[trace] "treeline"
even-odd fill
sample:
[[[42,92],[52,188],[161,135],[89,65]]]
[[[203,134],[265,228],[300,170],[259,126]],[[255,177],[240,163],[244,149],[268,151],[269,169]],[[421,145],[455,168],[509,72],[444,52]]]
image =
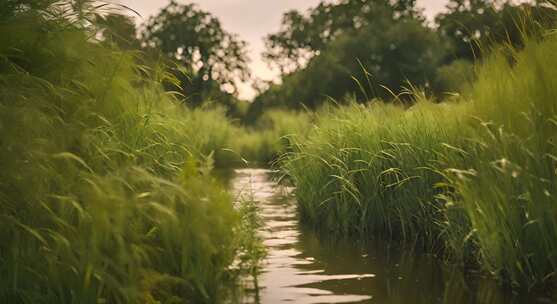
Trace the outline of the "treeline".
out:
[[[238,99],[238,83],[252,80],[248,65],[247,43],[223,28],[218,18],[192,4],[183,4],[173,1],[137,29],[132,17],[117,14],[99,15],[99,24],[103,26],[103,40],[124,49],[141,51],[148,54],[150,59],[165,63],[178,82],[165,84],[166,90],[180,93],[180,100],[190,108],[213,106],[223,107],[228,116],[253,125],[265,111],[274,108],[296,110],[308,108],[314,110],[328,102],[341,103],[351,100],[366,102],[375,98],[409,103],[408,91],[418,87],[430,95],[443,100],[448,94],[466,91],[475,78],[474,63],[481,62],[494,46],[509,45],[520,48],[525,37],[540,36],[544,29],[555,23],[550,0],[520,3],[509,1],[472,0],[450,0],[445,11],[436,16],[433,22],[427,20],[424,13],[413,0],[388,1],[384,0],[343,0],[339,1],[325,1],[305,12],[291,11],[284,14],[280,31],[266,36],[266,50],[262,56],[271,66],[281,71],[281,80],[277,83],[263,83],[255,81],[259,94],[252,103]]]
[[[446,93],[462,92],[474,80],[474,63],[482,60],[492,47],[504,44],[520,47],[524,37],[540,35],[544,27],[554,23],[555,18],[548,1],[540,1],[517,4],[509,1],[471,0],[452,0],[447,4],[446,11],[436,16],[433,24],[427,21],[423,13],[412,0],[389,1],[379,0],[342,0],[322,3],[304,13],[293,11],[284,14],[281,30],[266,37],[267,50],[264,57],[283,72],[281,84],[269,84],[256,99],[249,110],[249,116],[253,119],[269,108],[277,107],[317,109],[327,101],[342,103],[352,99],[363,103],[375,98],[410,102],[408,90],[414,88],[424,89],[429,95],[444,98]]]
[[[436,16],[433,22],[428,21],[414,0],[387,1],[383,0],[344,0],[340,1],[325,1],[305,12],[291,11],[284,14],[280,31],[266,36],[266,51],[262,55],[271,66],[281,71],[281,80],[277,83],[263,83],[255,81],[259,94],[252,103],[238,99],[238,83],[252,80],[248,65],[247,43],[223,28],[218,18],[192,4],[183,4],[173,1],[139,27],[135,23],[131,9],[126,16],[122,12],[98,16],[104,41],[128,50],[137,50],[149,54],[150,60],[165,63],[178,82],[165,84],[166,90],[180,93],[180,100],[190,108],[213,106],[224,107],[228,116],[252,125],[268,108],[296,109],[317,109],[329,100],[339,104],[351,99],[363,103],[376,98],[409,102],[408,89],[421,88],[431,95],[443,100],[446,94],[465,91],[474,79],[474,64],[483,59],[494,46],[507,45],[520,47],[525,36],[538,36],[555,21],[550,0],[521,3],[509,1],[473,0],[450,0],[443,13]]]

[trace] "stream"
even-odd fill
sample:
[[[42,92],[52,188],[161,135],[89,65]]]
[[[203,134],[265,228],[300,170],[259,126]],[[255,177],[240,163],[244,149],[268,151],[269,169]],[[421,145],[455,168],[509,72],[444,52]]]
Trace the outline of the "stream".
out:
[[[510,291],[499,288],[494,280],[471,274],[463,276],[461,270],[448,266],[438,258],[378,241],[361,242],[352,240],[339,240],[317,234],[310,229],[305,228],[298,221],[295,198],[290,193],[293,189],[277,185],[270,177],[270,171],[262,169],[243,169],[236,171],[232,183],[234,193],[239,197],[246,194],[257,202],[264,225],[260,232],[267,250],[267,256],[263,264],[262,272],[258,278],[258,288],[245,294],[241,303],[289,303],[311,304],[316,303],[381,303],[386,304],[431,303],[492,303],[496,304],[519,303],[550,303],[551,299],[525,294],[514,294]]]

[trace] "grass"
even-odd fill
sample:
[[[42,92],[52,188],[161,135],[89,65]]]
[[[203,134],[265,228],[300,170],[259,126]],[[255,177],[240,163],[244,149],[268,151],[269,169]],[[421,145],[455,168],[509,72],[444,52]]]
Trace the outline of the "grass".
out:
[[[434,151],[439,145],[439,140],[447,141],[459,134],[460,130],[443,124],[437,117],[459,120],[459,115],[454,115],[450,107],[436,105],[423,100],[409,111],[395,105],[375,104],[368,107],[356,105],[331,110],[320,118],[317,128],[307,141],[298,145],[298,150],[289,157],[284,166],[298,188],[297,193],[303,217],[314,224],[343,233],[358,233],[363,234],[379,232],[395,237],[409,238],[415,235],[427,236],[432,242],[438,229],[434,219],[438,209],[435,205],[425,204],[415,198],[433,201],[439,191],[431,186],[442,181],[441,175],[428,167],[438,161]]]
[[[239,155],[247,161],[250,166],[270,166],[282,155],[290,150],[291,145],[294,140],[302,140],[312,128],[313,114],[306,112],[299,112],[283,110],[269,110],[262,115],[257,121],[254,127],[246,130],[239,130],[235,133],[238,135],[233,142],[233,150],[238,151]]]
[[[398,240],[421,240],[428,250],[441,251],[454,260],[475,265],[514,286],[529,287],[551,283],[557,270],[557,221],[556,215],[557,175],[557,73],[557,60],[552,55],[557,49],[557,36],[549,33],[544,41],[528,41],[523,51],[497,50],[482,66],[468,98],[440,104],[431,103],[423,94],[415,94],[416,104],[408,109],[377,102],[365,106],[355,105],[324,110],[307,140],[296,142],[294,150],[283,158],[283,169],[297,187],[296,193],[303,219],[319,228],[342,234],[358,234],[364,237],[379,235]]]
[[[263,115],[255,129],[247,131],[229,121],[221,109],[186,109],[174,95],[164,90],[162,83],[177,82],[161,65],[147,62],[139,52],[123,51],[96,39],[95,25],[84,21],[85,14],[60,13],[58,4],[46,2],[42,10],[23,10],[5,16],[0,25],[0,243],[0,297],[12,303],[207,303],[222,301],[241,272],[256,276],[264,251],[255,232],[259,226],[255,202],[248,200],[237,206],[211,169],[235,166],[246,159],[262,165],[277,160],[286,175],[294,182],[302,219],[325,231],[366,237],[379,235],[397,240],[418,241],[429,250],[443,253],[457,262],[473,264],[514,286],[527,287],[552,283],[557,269],[557,102],[557,58],[557,36],[550,32],[543,41],[528,41],[523,51],[497,50],[482,66],[467,96],[438,104],[419,93],[414,93],[415,104],[410,108],[374,101],[369,104],[322,108],[317,114],[274,110]]]
[[[478,119],[474,142],[468,145],[464,161],[448,160],[460,172],[467,172],[462,176],[449,175],[450,184],[458,189],[459,198],[448,200],[457,208],[463,210],[469,220],[471,228],[471,238],[478,248],[477,257],[485,269],[516,284],[529,285],[553,281],[556,269],[557,235],[556,201],[557,195],[557,105],[556,101],[557,61],[551,54],[557,49],[556,35],[550,35],[543,43],[530,42],[523,52],[513,54],[514,62],[508,60],[508,55],[501,53],[495,55],[482,69],[473,96],[474,100],[470,115]],[[459,250],[462,245],[452,242],[454,250]]]
[[[230,159],[227,153],[234,128],[219,111],[186,110],[172,94],[163,91],[161,83],[175,80],[158,65],[139,65],[141,54],[122,51],[94,39],[94,25],[85,25],[72,15],[59,15],[58,4],[47,5],[41,10],[22,10],[0,23],[0,197],[0,298],[11,303],[207,303],[219,301],[224,293],[224,286],[231,283],[242,269],[232,269],[233,263],[243,249],[254,247],[249,236],[254,231],[245,227],[242,213],[234,208],[229,194],[210,172],[214,165],[225,166]]]

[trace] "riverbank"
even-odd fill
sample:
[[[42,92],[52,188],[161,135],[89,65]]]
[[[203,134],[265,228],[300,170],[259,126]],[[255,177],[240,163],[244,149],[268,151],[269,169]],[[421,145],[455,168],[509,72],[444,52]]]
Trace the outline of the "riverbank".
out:
[[[295,144],[295,151],[285,158],[283,169],[297,187],[296,195],[303,220],[325,231],[343,235],[350,234],[365,238],[379,235],[398,240],[413,241],[417,239],[430,250],[461,264],[479,266],[481,270],[514,287],[552,286],[557,268],[557,224],[555,199],[557,194],[557,107],[555,102],[557,94],[557,59],[552,55],[557,49],[557,40],[554,34],[549,34],[544,41],[528,41],[524,50],[515,51],[504,48],[495,52],[481,67],[470,96],[436,104],[414,91],[415,105],[407,109],[378,102],[367,106],[353,105],[322,112],[316,128],[306,139]]]
[[[238,157],[228,151],[234,127],[221,110],[188,109],[173,95],[165,91],[163,85],[176,81],[162,66],[149,62],[137,52],[125,51],[110,44],[92,39],[98,29],[74,21],[72,13],[58,15],[57,6],[53,4],[43,10],[22,10],[0,26],[0,194],[0,303],[140,303],[179,302],[212,303],[221,301],[240,274],[252,268],[249,254],[251,226],[244,223],[244,214],[233,207],[233,200],[227,190],[212,174],[213,167],[225,167]]]

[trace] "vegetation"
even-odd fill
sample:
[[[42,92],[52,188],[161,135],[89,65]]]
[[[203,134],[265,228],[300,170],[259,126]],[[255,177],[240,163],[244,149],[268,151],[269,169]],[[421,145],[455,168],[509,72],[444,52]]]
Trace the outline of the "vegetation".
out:
[[[217,99],[232,111],[234,107],[234,96],[237,92],[236,82],[241,81],[246,81],[249,76],[247,64],[248,60],[246,53],[246,42],[239,40],[237,36],[229,33],[222,29],[220,21],[209,13],[198,9],[194,4],[182,5],[172,0],[169,5],[162,9],[158,15],[150,18],[146,25],[143,34],[143,39],[148,48],[152,48],[163,54],[170,60],[179,63],[174,73],[180,81],[179,89],[183,92],[184,96],[192,106],[198,106],[210,99]]]
[[[425,20],[418,11],[413,1],[395,1],[394,5],[389,1],[340,1],[332,3],[322,3],[304,15],[294,11],[284,15],[281,31],[268,36],[266,40],[268,51],[263,55],[283,72],[282,83],[270,85],[253,103],[249,118],[256,117],[269,108],[276,107],[317,109],[326,101],[332,99],[342,103],[349,95],[361,101],[376,97],[391,98],[393,94],[386,87],[396,91],[408,81],[420,86],[425,85],[432,76],[444,51],[444,47],[433,30],[425,26]]]
[[[0,9],[0,242],[0,299],[13,303],[216,303],[229,298],[240,274],[256,277],[265,251],[256,232],[261,226],[256,201],[235,201],[213,169],[276,165],[295,186],[301,218],[315,227],[338,235],[377,236],[416,243],[467,267],[476,267],[515,287],[554,285],[557,271],[557,103],[557,35],[548,29],[556,23],[551,0],[522,4],[451,0],[447,11],[437,16],[432,27],[412,0],[342,0],[320,4],[305,14],[294,11],[285,13],[280,31],[268,35],[265,58],[282,71],[281,83],[271,83],[250,105],[237,98],[237,83],[250,77],[245,42],[223,29],[218,19],[194,6],[172,1],[138,31],[133,20],[110,5],[92,1],[8,0]]]
[[[297,143],[296,150],[285,159],[284,169],[297,187],[296,193],[303,218],[317,227],[341,233],[358,233],[363,236],[382,235],[396,239],[423,241],[430,250],[440,250],[462,262],[473,262],[502,279],[515,285],[526,286],[551,282],[557,269],[554,255],[557,223],[553,211],[557,189],[556,105],[554,101],[557,63],[551,55],[557,48],[557,38],[551,34],[544,42],[528,41],[523,51],[513,53],[510,59],[507,49],[491,56],[482,67],[469,100],[439,104],[432,103],[423,94],[414,93],[416,104],[409,108],[377,102],[367,106],[352,105],[325,111],[308,139]]]
[[[174,97],[163,90],[161,83],[177,81],[161,68],[139,65],[138,53],[122,51],[107,44],[92,40],[97,27],[88,22],[98,12],[86,6],[78,8],[68,3],[45,3],[42,7],[31,9],[24,6],[0,23],[0,168],[0,238],[2,242],[0,249],[0,299],[12,303],[126,303],[215,302],[223,295],[223,285],[232,284],[237,271],[229,268],[237,255],[253,245],[244,242],[253,231],[246,229],[239,212],[234,209],[230,195],[210,174],[213,163],[210,153],[227,148],[231,126],[222,112],[184,109]],[[216,152],[216,164],[225,162]]]
[[[498,2],[479,0],[466,1],[460,0],[452,0],[447,4],[448,11],[439,14],[436,18],[440,34],[445,40],[451,41],[450,53],[452,58],[474,60],[490,53],[484,49],[495,45],[506,44],[516,47],[522,47],[524,34],[535,36],[542,34],[545,28],[553,26],[555,22],[555,15],[551,6],[554,1],[537,1],[521,3],[517,3],[506,1]]]
[[[404,93],[408,83],[442,99],[449,93],[462,92],[468,85],[460,85],[454,81],[468,81],[470,68],[476,60],[483,60],[483,53],[488,54],[493,46],[504,44],[521,47],[523,35],[540,36],[545,28],[556,23],[550,0],[516,4],[510,1],[475,0],[471,1],[453,0],[448,1],[447,10],[435,17],[435,26],[431,25],[414,1],[397,1],[372,0],[366,1],[342,0],[322,3],[303,14],[294,10],[284,15],[281,30],[266,37],[267,50],[264,56],[274,66],[279,67],[283,74],[281,83],[270,83],[265,91],[256,98],[249,112],[248,120],[253,120],[270,108],[305,108],[316,109],[333,99],[341,103],[351,98],[364,103],[376,97],[386,101],[397,100],[410,103],[411,99]],[[454,78],[463,72],[462,80]]]
[[[254,127],[248,128],[243,132],[239,131],[239,135],[234,142],[234,150],[239,151],[240,155],[248,164],[264,166],[272,165],[280,156],[289,151],[294,140],[303,140],[312,127],[313,114],[305,112],[301,112],[278,110],[272,110],[267,112],[258,119]]]

